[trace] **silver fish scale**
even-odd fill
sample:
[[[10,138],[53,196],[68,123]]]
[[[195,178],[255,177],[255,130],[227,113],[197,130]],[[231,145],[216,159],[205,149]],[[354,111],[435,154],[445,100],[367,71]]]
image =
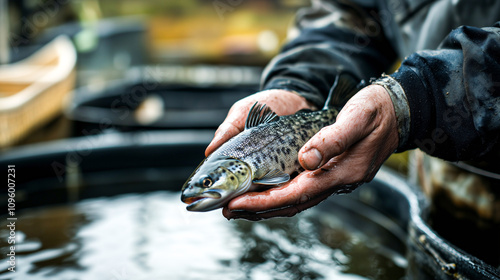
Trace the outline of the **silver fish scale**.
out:
[[[331,109],[312,112],[302,112],[292,115],[279,117],[279,120],[269,123],[262,124],[245,130],[230,140],[211,156],[220,156],[238,159],[246,163],[251,167],[253,174],[253,179],[259,179],[269,172],[276,170],[280,170],[288,174],[292,173],[300,168],[298,161],[298,152],[303,145],[315,134],[323,127],[334,123],[338,113],[337,109]]]

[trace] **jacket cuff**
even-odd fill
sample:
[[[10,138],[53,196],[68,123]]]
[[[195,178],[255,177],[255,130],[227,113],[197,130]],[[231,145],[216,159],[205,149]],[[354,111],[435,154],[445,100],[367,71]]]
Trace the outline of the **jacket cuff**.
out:
[[[411,120],[409,103],[403,88],[400,83],[390,76],[384,75],[382,77],[376,80],[372,84],[380,85],[385,88],[389,95],[393,104],[396,116],[398,129],[399,141],[398,149],[395,151],[400,152],[404,151],[408,141],[410,132],[410,126]]]

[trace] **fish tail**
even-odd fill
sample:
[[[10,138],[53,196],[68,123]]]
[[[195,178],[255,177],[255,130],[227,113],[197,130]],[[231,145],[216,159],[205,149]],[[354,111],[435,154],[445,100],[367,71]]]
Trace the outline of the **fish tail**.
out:
[[[365,81],[358,78],[352,73],[343,71],[336,76],[335,81],[329,93],[323,109],[334,108],[340,109],[346,104],[348,100],[362,88],[366,85]]]

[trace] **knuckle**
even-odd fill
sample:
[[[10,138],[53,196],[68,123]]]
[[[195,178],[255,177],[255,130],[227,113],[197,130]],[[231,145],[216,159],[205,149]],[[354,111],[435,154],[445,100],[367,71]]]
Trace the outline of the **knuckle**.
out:
[[[330,139],[329,144],[328,142],[329,149],[333,152],[339,153],[344,151],[346,150],[344,141],[342,139],[338,139],[339,138],[335,139]]]
[[[297,202],[297,204],[303,204],[310,200],[310,196],[306,194],[304,194],[300,196]]]
[[[372,102],[367,102],[366,104],[361,111],[361,112],[360,116],[368,122],[370,123],[374,121],[376,118],[378,114],[378,109],[377,105]]]

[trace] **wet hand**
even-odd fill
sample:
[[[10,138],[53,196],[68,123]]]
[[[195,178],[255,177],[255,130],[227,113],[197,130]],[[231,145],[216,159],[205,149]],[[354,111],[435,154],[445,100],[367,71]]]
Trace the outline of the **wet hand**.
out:
[[[205,154],[207,156],[228,140],[244,130],[245,122],[249,111],[256,101],[262,104],[266,104],[270,108],[278,115],[288,115],[293,114],[302,109],[314,109],[305,99],[295,93],[283,90],[268,90],[256,93],[238,101],[230,109],[226,118],[216,131],[213,139],[206,149]]]
[[[383,163],[396,149],[399,141],[395,113],[390,97],[383,87],[376,85],[371,85],[361,90],[347,103],[339,114],[336,123],[324,128],[306,143],[299,152],[299,161],[306,170],[289,182],[262,192],[252,192],[244,194],[230,201],[229,205],[223,209],[223,213],[226,218],[243,218],[251,220],[256,220],[280,216],[292,216],[319,203],[332,194],[350,190],[362,183],[371,181]]]

